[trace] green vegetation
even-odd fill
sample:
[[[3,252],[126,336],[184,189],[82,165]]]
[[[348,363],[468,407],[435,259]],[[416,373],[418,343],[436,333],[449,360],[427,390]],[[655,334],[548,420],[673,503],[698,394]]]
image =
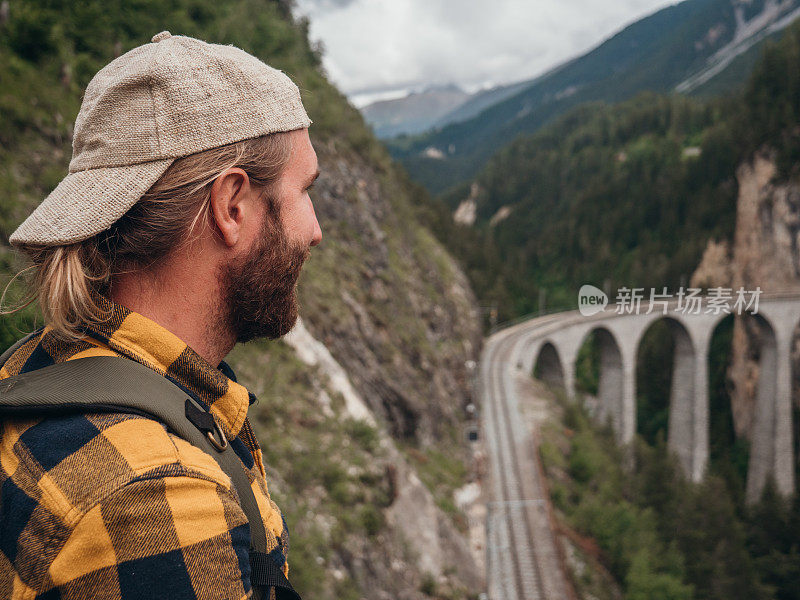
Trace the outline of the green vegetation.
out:
[[[665,321],[661,320],[653,324],[646,332],[640,343],[637,359],[637,379],[636,383],[637,399],[637,411],[636,420],[638,432],[651,446],[656,444],[659,431],[663,436],[667,430],[669,413],[669,404],[672,380],[672,373],[675,350],[673,335]]]
[[[590,104],[577,109],[532,137],[520,139],[496,155],[475,180],[479,188],[477,230],[466,235],[480,240],[465,257],[460,254],[461,245],[455,245],[455,254],[466,261],[470,275],[477,268],[491,267],[473,282],[482,304],[498,303],[502,319],[538,310],[575,307],[577,290],[585,282],[613,291],[625,285],[641,287],[678,286],[697,266],[708,239],[731,237],[735,218],[735,170],[737,155],[731,131],[721,108],[682,98],[644,94],[620,105]],[[443,198],[451,209],[468,194],[461,187]],[[503,207],[509,207],[513,216],[492,226],[489,220]],[[700,156],[686,158],[683,151],[699,142]],[[538,306],[540,288],[546,290],[545,307]],[[451,239],[456,226],[452,225],[446,239]]]
[[[598,391],[600,371],[600,349],[599,342],[597,338],[597,331],[591,333],[582,345],[578,352],[576,360],[576,391],[593,395],[597,395]]]
[[[730,391],[730,383],[727,378],[731,357],[730,351],[732,340],[734,318],[730,315],[718,325],[712,337],[709,352],[709,461],[710,469],[726,481],[729,493],[737,505],[743,504],[749,454],[749,445],[746,439],[737,438],[734,430]]]
[[[625,452],[617,446],[609,429],[601,430],[591,424],[585,410],[558,395],[562,416],[545,426],[540,453],[551,485],[551,496],[560,519],[579,534],[593,538],[599,548],[596,559],[613,575],[627,600],[657,598],[667,600],[713,599],[795,599],[799,597],[800,505],[797,494],[787,503],[769,486],[759,504],[747,509],[732,500],[722,476],[712,474],[700,485],[685,480],[675,459],[667,453],[661,433],[652,447],[638,436],[633,447],[636,467],[631,473],[622,468]],[[574,577],[579,590],[591,584],[592,576]]]
[[[41,326],[41,318],[38,310],[33,303],[27,307],[11,315],[4,315],[0,316],[0,348],[0,352],[11,346],[17,340],[26,334]],[[12,286],[8,291],[6,301],[10,305],[16,306],[22,303],[23,300],[20,286]],[[0,285],[5,288],[5,283],[0,278]],[[0,266],[0,275],[4,270]],[[0,287],[0,295],[3,291]]]
[[[743,100],[739,108],[741,112],[740,128],[742,148],[747,154],[767,143],[775,152],[780,175],[785,178],[796,178],[800,173],[800,131],[797,126],[800,121],[800,24],[796,24],[789,29],[780,42],[769,45],[755,69],[743,96]]]

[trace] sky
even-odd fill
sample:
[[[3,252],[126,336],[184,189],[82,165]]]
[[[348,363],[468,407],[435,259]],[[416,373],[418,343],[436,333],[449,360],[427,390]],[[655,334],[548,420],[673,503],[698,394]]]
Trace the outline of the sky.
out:
[[[409,90],[418,90],[431,85],[456,83],[468,91],[529,79],[589,50],[632,22],[676,2],[660,0],[423,0],[296,0],[295,14],[309,16],[311,40],[323,43],[323,64],[331,80],[359,107],[372,100],[401,96]]]

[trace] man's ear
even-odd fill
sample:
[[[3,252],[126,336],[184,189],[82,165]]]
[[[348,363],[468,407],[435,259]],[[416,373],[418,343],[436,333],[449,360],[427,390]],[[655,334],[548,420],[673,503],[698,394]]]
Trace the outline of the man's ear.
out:
[[[251,193],[251,187],[247,173],[240,168],[234,167],[222,172],[217,178],[212,185],[209,202],[215,233],[219,235],[221,241],[229,247],[233,247],[239,242],[242,232],[245,216],[249,216],[251,206],[247,201]]]

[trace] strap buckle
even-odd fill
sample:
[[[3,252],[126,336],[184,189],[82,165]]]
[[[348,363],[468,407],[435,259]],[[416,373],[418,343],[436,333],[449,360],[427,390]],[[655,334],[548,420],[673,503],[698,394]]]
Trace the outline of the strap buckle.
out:
[[[214,423],[214,428],[218,435],[221,440],[218,442],[211,431],[206,431],[205,434],[209,442],[217,451],[222,452],[227,448],[228,444],[228,440],[224,433],[215,420]]]
[[[191,398],[186,398],[185,405],[185,414],[189,421],[203,433],[210,444],[219,452],[223,452],[228,447],[228,439],[211,413],[204,410],[196,405]],[[219,441],[214,436],[215,431]]]

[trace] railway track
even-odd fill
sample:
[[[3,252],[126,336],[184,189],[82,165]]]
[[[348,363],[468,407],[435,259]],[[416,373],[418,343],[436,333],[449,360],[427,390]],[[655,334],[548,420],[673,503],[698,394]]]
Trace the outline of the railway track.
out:
[[[573,596],[563,576],[563,569],[548,515],[549,498],[545,498],[536,463],[536,444],[520,418],[514,378],[516,360],[514,349],[517,343],[532,333],[532,324],[525,323],[492,336],[486,346],[481,364],[480,381],[485,435],[489,457],[492,498],[487,519],[487,575],[489,600],[567,600]],[[536,329],[559,317],[553,316],[536,319]]]

